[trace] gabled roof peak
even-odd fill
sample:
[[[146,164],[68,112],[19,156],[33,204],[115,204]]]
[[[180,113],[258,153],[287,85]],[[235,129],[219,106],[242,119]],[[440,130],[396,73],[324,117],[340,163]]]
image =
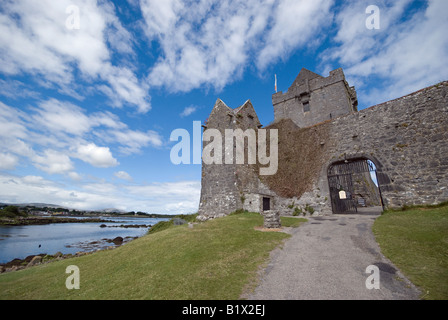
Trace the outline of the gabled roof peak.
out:
[[[233,112],[236,114],[237,113],[245,107],[247,106],[251,106],[253,109],[253,106],[250,100],[251,99],[247,100],[244,104],[233,110]]]
[[[291,87],[299,85],[307,80],[311,80],[317,78],[323,78],[322,76],[315,73],[305,68],[302,68],[300,72],[293,83]]]
[[[218,98],[216,102],[215,103],[214,109],[215,108],[216,108],[220,106],[223,106],[231,110],[233,110],[228,106],[219,98]]]

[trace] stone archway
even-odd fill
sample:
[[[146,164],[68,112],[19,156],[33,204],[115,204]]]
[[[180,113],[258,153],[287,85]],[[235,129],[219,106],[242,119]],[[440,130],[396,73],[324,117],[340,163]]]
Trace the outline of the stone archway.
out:
[[[378,181],[377,168],[373,161],[365,157],[357,157],[332,163],[328,169],[327,176],[328,180],[331,204],[333,213],[337,214],[352,213],[358,213],[358,208],[367,207],[384,207],[380,185]]]

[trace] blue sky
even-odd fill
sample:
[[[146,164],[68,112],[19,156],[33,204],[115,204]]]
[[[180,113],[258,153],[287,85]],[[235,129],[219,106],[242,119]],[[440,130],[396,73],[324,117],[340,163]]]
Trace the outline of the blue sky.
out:
[[[278,76],[278,90],[286,92],[302,67],[325,76],[332,70],[342,67],[350,84],[356,86],[361,109],[410,93],[448,78],[448,17],[448,2],[444,0],[421,1],[401,0],[336,1],[332,0],[246,0],[242,1],[130,0],[124,1],[56,0],[5,0],[0,3],[0,202],[46,202],[79,209],[117,208],[122,210],[167,213],[193,213],[199,205],[201,165],[173,165],[170,160],[170,151],[175,143],[170,141],[171,131],[184,128],[192,133],[193,121],[205,121],[218,97],[234,109],[250,98],[264,126],[274,120],[271,96],[274,92],[274,74]],[[366,28],[366,21],[374,13],[365,11],[370,4],[379,8],[379,29]]]

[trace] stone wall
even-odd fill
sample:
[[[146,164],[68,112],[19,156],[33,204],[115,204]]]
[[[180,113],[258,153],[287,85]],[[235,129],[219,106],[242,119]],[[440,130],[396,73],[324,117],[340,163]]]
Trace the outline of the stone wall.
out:
[[[225,149],[225,129],[239,129],[243,130],[252,129],[257,130],[261,125],[250,101],[235,109],[231,109],[225,103],[218,99],[207,122],[205,130],[212,129],[218,130],[221,134],[222,156],[221,160],[222,164],[207,164],[203,162],[202,167],[201,195],[198,219],[205,220],[224,216],[237,210],[242,209],[245,201],[245,194],[258,187],[257,176],[251,165],[246,164],[240,165],[235,164],[236,158],[234,164],[226,164],[225,158],[227,153],[232,152],[236,155],[235,148],[232,150]],[[204,153],[208,144],[213,142],[213,140],[209,142],[204,141]],[[247,162],[247,149],[245,149],[245,156]]]
[[[336,162],[355,159],[369,159],[375,164],[383,203],[386,208],[398,208],[405,205],[436,204],[448,200],[448,80],[398,99],[391,101],[351,114],[344,115],[307,128],[299,128],[289,120],[280,120],[265,129],[279,128],[279,169],[276,175],[263,177],[257,175],[257,167],[246,165],[203,165],[201,203],[198,215],[204,219],[226,215],[238,209],[262,212],[262,198],[268,196],[272,198],[271,209],[283,215],[292,215],[295,210],[307,214],[331,215],[332,209],[327,174],[330,166]],[[212,127],[227,128],[237,125],[247,128],[249,124],[258,127],[256,115],[251,116],[251,123],[245,122],[246,116],[232,118],[232,114],[246,109],[241,107],[233,110],[218,102],[212,113],[210,124]],[[254,112],[250,104],[244,112]]]
[[[448,81],[429,87],[404,97],[366,109],[354,114],[341,117],[314,127],[304,129],[311,135],[316,128],[328,130],[328,139],[323,144],[316,144],[313,149],[323,156],[322,160],[323,164],[319,173],[315,175],[314,182],[304,193],[286,197],[281,196],[277,199],[278,209],[283,214],[293,214],[292,204],[303,209],[307,204],[315,209],[315,213],[328,214],[332,212],[327,174],[330,165],[340,161],[355,159],[368,159],[375,163],[383,203],[386,208],[397,208],[407,205],[436,204],[448,200]],[[299,174],[296,169],[291,174]],[[303,168],[307,166],[306,162],[302,164]],[[275,182],[275,175],[271,178]]]
[[[330,134],[331,138],[329,149],[332,156],[329,162],[350,158],[364,157],[373,161],[376,165],[380,187],[385,207],[400,207],[404,205],[433,204],[448,200],[448,82],[443,82],[398,99],[369,108],[352,115],[342,117],[331,122]],[[321,181],[326,178],[321,176]]]

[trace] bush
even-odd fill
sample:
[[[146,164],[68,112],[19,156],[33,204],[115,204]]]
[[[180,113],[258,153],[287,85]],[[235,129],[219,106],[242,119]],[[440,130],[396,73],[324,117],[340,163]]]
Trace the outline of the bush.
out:
[[[307,204],[305,210],[311,214],[313,214],[315,211],[315,209]]]
[[[294,209],[293,216],[298,216],[303,213],[301,208],[297,207]]]
[[[174,217],[168,221],[161,221],[159,222],[153,226],[148,230],[148,234],[152,234],[157,232],[162,231],[171,227],[174,225],[178,225],[178,222],[182,220],[186,223],[190,222],[194,222],[196,220],[197,214],[194,214],[190,215],[178,215]]]
[[[20,212],[18,208],[14,206],[8,206],[2,210],[0,210],[0,217],[14,218],[17,217],[22,216],[26,216],[26,213]]]

